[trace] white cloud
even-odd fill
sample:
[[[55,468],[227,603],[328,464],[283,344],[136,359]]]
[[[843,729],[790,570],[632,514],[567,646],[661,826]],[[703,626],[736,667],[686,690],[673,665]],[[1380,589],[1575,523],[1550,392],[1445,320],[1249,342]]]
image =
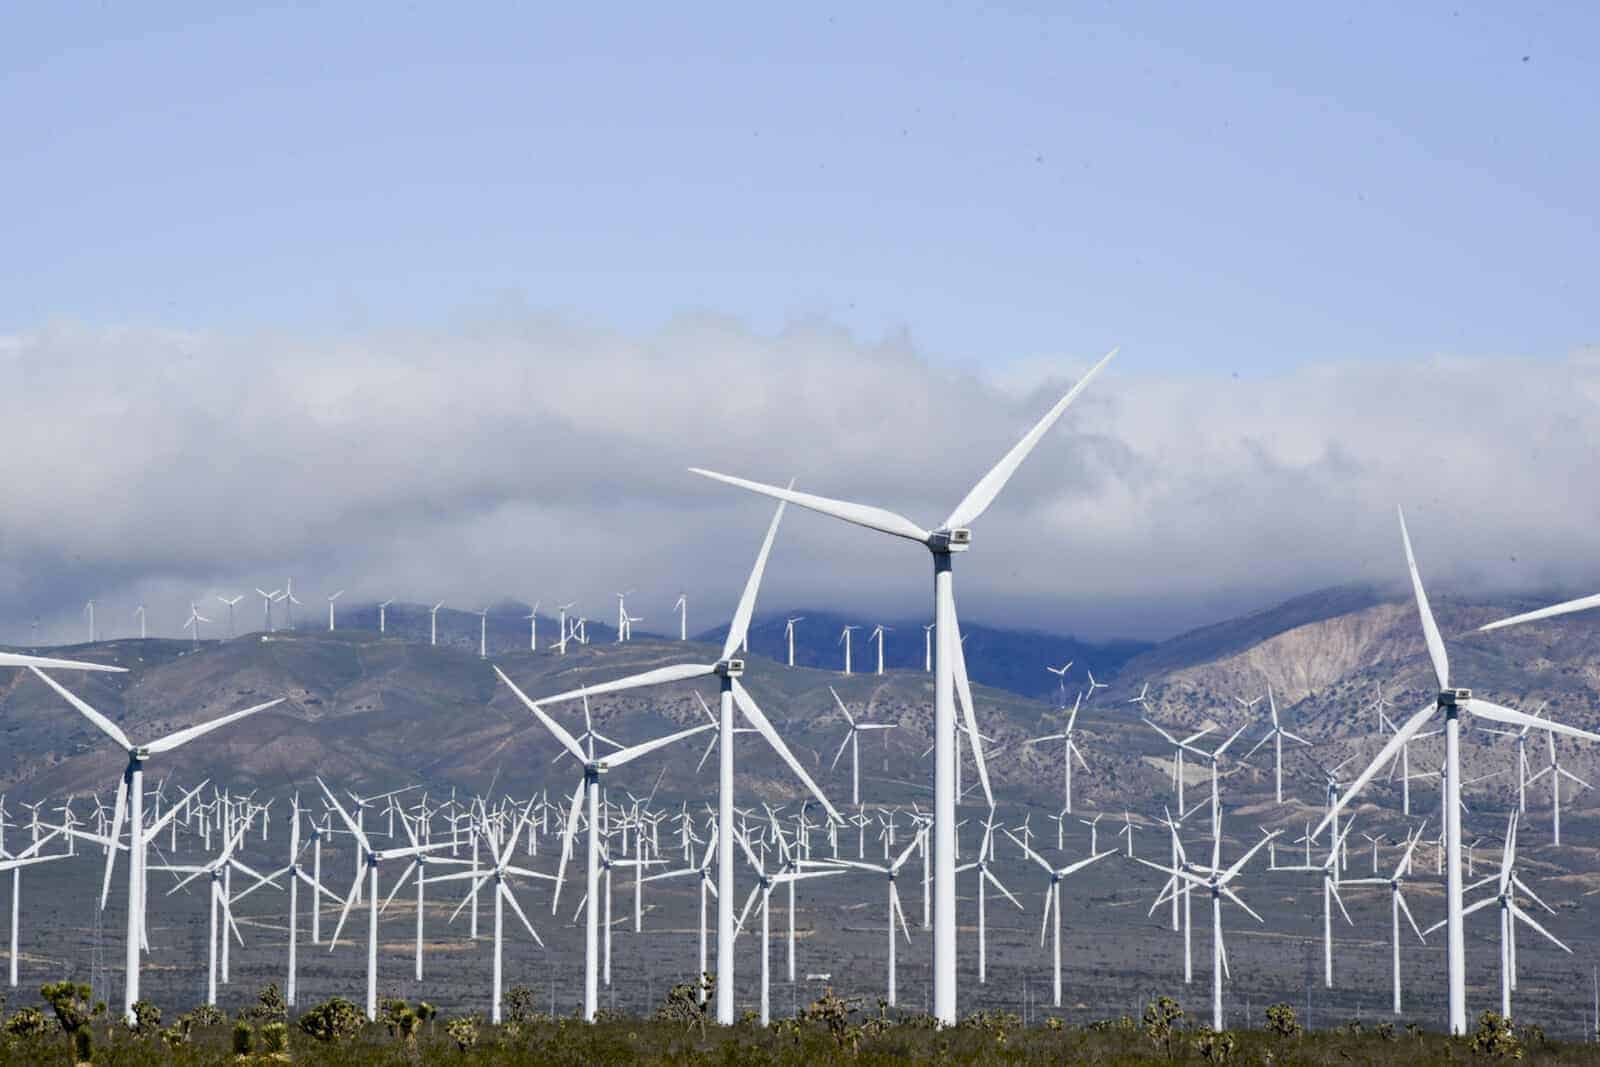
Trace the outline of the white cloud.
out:
[[[80,602],[95,595],[109,622],[143,598],[170,632],[194,596],[296,578],[297,589],[475,605],[505,597],[581,600],[592,616],[609,618],[612,591],[637,587],[636,606],[662,627],[679,588],[690,590],[698,627],[719,621],[736,593],[768,513],[764,503],[686,474],[693,463],[881,504],[931,525],[1099,353],[1086,352],[975,376],[932,364],[906,343],[866,344],[818,321],[764,336],[726,319],[689,317],[642,337],[527,312],[462,323],[447,331],[396,331],[324,338],[58,325],[0,339],[6,490],[0,513],[0,631],[19,641],[34,614],[75,638]],[[1594,440],[1600,439],[1600,354],[1587,350],[1560,361],[1436,356],[1393,365],[1354,360],[1269,378],[1154,377],[1127,350],[1083,396],[977,528],[977,548],[960,562],[964,615],[1105,634],[1158,635],[1320,585],[1400,576],[1393,505],[1406,503],[1424,573],[1439,587],[1600,587]],[[926,610],[928,566],[912,547],[797,513],[782,532],[763,604],[832,606],[883,616]]]

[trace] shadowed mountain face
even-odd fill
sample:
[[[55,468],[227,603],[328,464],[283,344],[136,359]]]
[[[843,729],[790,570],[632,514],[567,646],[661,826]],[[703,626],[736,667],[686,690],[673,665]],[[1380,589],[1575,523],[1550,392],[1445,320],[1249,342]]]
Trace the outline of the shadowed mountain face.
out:
[[[389,635],[362,628],[361,608],[341,615],[341,629],[255,634],[223,642],[121,641],[62,650],[65,655],[122,663],[128,675],[60,675],[61,680],[140,741],[281,695],[286,703],[148,763],[149,778],[191,783],[208,776],[235,789],[311,787],[314,774],[371,792],[420,781],[432,789],[572,792],[578,770],[485,662],[455,629],[477,616],[450,618],[451,640],[428,646],[427,617],[391,607]],[[1272,689],[1285,725],[1318,743],[1315,750],[1287,749],[1286,771],[1303,803],[1321,802],[1317,766],[1376,751],[1374,700],[1381,689],[1398,717],[1427,703],[1433,686],[1413,604],[1399,592],[1338,588],[1175,638],[1118,661],[1136,648],[1079,646],[1070,638],[969,627],[967,654],[996,793],[1003,802],[1060,807],[1063,759],[1059,742],[1028,747],[1026,739],[1058,729],[1063,719],[1045,663],[1085,655],[1067,676],[1066,691],[1075,694],[1104,662],[1122,664],[1111,685],[1085,700],[1078,739],[1091,768],[1074,775],[1075,806],[1158,815],[1170,792],[1169,747],[1139,721],[1141,706],[1130,701],[1149,682],[1148,714],[1157,721],[1193,730],[1214,723],[1217,742],[1240,726],[1249,727],[1230,755],[1242,755],[1265,728],[1265,703],[1243,707]],[[829,687],[861,718],[898,727],[861,741],[862,795],[870,803],[926,803],[930,776],[932,678],[922,671],[922,633],[890,632],[884,676],[875,675],[876,648],[859,643],[852,676],[812,666],[783,667],[783,615],[766,618],[753,632],[747,686],[837,807],[849,801],[849,752],[830,770],[847,730]],[[1481,623],[1532,606],[1527,600],[1477,601],[1441,597],[1434,602],[1459,684],[1530,711],[1544,701],[1565,721],[1592,728],[1600,723],[1600,613],[1489,634],[1471,632]],[[113,789],[125,759],[108,740],[27,672],[0,673],[0,729],[4,730],[3,788],[24,797]],[[527,651],[525,623],[509,610],[491,619],[490,657],[533,698],[671,663],[713,661],[715,643],[644,637],[619,645],[593,625],[589,645],[571,644],[567,655]],[[708,721],[699,701],[717,706],[715,679],[596,699],[589,708],[598,732],[625,745]],[[710,733],[610,775],[608,788],[695,802],[711,797],[711,764],[696,772]],[[803,788],[755,734],[740,734],[737,761],[742,795],[775,803],[798,801]],[[1466,738],[1467,776],[1503,772],[1472,790],[1503,802],[1516,788],[1509,740],[1475,729]],[[804,616],[796,661],[840,659],[836,618],[793,611]],[[1247,805],[1270,788],[1270,749],[1246,765],[1228,764],[1230,799]],[[1600,747],[1561,741],[1562,763],[1588,779],[1600,764]],[[1036,671],[1044,678],[1042,701],[980,683]],[[576,735],[584,728],[581,705],[550,705],[550,711]],[[1436,740],[1413,746],[1413,773],[1437,767]],[[962,778],[969,805],[983,802],[969,753]],[[1549,759],[1540,739],[1528,749],[1537,768]],[[1436,792],[1423,780],[1413,783],[1416,796]]]

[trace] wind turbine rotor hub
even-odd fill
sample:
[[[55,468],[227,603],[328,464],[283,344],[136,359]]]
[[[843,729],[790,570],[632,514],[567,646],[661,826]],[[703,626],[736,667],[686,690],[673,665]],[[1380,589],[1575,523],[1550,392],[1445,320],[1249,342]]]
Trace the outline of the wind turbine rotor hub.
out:
[[[928,546],[935,554],[952,553],[966,551],[971,545],[971,531],[967,528],[955,528],[936,531],[929,537]]]
[[[715,666],[715,672],[719,677],[736,678],[743,675],[745,667],[745,661],[741,658],[734,657],[718,662]]]
[[[1472,696],[1472,690],[1464,688],[1439,690],[1437,700],[1438,706],[1442,708],[1456,707],[1470,700]]]

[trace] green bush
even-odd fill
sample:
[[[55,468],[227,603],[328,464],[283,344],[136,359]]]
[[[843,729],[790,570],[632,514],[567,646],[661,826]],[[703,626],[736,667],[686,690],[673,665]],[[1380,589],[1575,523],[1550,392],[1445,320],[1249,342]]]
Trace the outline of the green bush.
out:
[[[125,1023],[130,1032],[141,1038],[149,1038],[160,1031],[161,1011],[154,1003],[142,999],[135,1002],[132,1008],[134,1018],[131,1023]]]
[[[236,1055],[247,1056],[252,1052],[254,1031],[250,1023],[242,1019],[234,1024],[231,1041],[233,1051]]]
[[[481,1015],[474,1014],[450,1019],[445,1028],[448,1035],[462,1053],[470,1051],[477,1043],[481,1019]]]
[[[271,982],[258,993],[257,1002],[243,1013],[245,1017],[262,1022],[283,1021],[287,1019],[288,1007],[277,984]]]
[[[1472,1049],[1476,1054],[1498,1058],[1521,1059],[1524,1055],[1524,1049],[1510,1021],[1496,1012],[1486,1010],[1479,1016],[1479,1027],[1472,1040]]]
[[[1269,1006],[1265,1013],[1267,1030],[1280,1037],[1286,1038],[1299,1037],[1303,1032],[1303,1027],[1298,1021],[1295,1009],[1287,1003],[1278,1003]]]
[[[192,1009],[188,1014],[188,1018],[191,1028],[205,1028],[219,1026],[227,1022],[227,1014],[213,1004],[202,1004]]]
[[[62,1031],[71,1034],[83,1029],[103,1009],[103,1005],[92,1007],[89,1000],[92,993],[90,985],[62,981],[55,983],[48,983],[40,987],[40,996],[54,1011]]]
[[[30,1007],[20,1009],[6,1020],[4,1027],[6,1033],[11,1036],[21,1038],[37,1038],[51,1031],[52,1026],[49,1020],[37,1009]]]
[[[1184,1012],[1175,1000],[1165,995],[1148,1004],[1143,1014],[1143,1029],[1152,1042],[1162,1047],[1167,1058],[1172,1057],[1172,1043],[1176,1026],[1184,1017]]]
[[[1225,1031],[1219,1032],[1203,1025],[1199,1029],[1193,1043],[1195,1049],[1207,1063],[1222,1065],[1228,1062],[1237,1048],[1237,1041],[1233,1034]]]
[[[288,1052],[288,1026],[284,1021],[265,1023],[261,1029],[262,1051],[271,1054],[279,1054]]]
[[[317,1041],[328,1043],[337,1043],[349,1040],[359,1034],[366,1025],[366,1020],[360,1009],[351,1002],[340,997],[334,997],[307,1010],[298,1021],[300,1030]]]

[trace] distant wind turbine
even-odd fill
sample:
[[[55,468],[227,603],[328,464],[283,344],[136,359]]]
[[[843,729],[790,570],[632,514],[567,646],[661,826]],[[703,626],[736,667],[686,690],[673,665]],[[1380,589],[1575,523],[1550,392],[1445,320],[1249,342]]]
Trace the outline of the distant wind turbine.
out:
[[[228,628],[229,638],[233,640],[237,635],[235,621],[235,606],[244,599],[243,595],[236,595],[230,598],[220,596],[216,598],[228,608]]]
[[[380,627],[380,635],[386,634],[386,612],[388,607],[394,603],[393,598],[380,603],[378,606]]]
[[[787,645],[787,666],[793,668],[794,664],[794,649],[795,627],[798,622],[804,621],[804,617],[790,617],[786,619],[785,638]]]
[[[341,590],[327,597],[328,611],[328,628],[329,632],[335,632],[335,602],[344,595],[344,590]]]

